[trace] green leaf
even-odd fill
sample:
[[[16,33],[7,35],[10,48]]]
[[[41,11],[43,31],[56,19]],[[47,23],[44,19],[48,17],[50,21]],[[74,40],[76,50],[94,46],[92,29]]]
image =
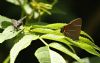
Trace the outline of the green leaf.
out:
[[[87,36],[89,38],[94,42],[94,41],[91,36],[90,36],[86,33],[83,31],[82,30],[80,34]]]
[[[52,50],[50,50],[51,62],[52,63],[66,63],[66,62],[62,56],[56,52]]]
[[[79,48],[83,49],[88,52],[92,54],[100,57],[100,54],[95,50],[93,46],[86,44],[88,43],[78,42],[73,43],[78,47],[81,47]]]
[[[54,29],[58,29],[62,28],[65,24],[66,23],[52,23],[54,24],[42,25],[33,25],[32,28],[45,28]]]
[[[95,49],[100,51],[100,47],[99,47],[92,42],[88,39],[84,37],[79,36],[81,37],[79,37],[79,42],[83,42],[88,44],[95,48]]]
[[[52,29],[59,29],[63,27],[63,26],[67,24],[64,23],[53,23],[55,24],[51,24],[44,26],[44,27]]]
[[[42,47],[38,49],[37,50],[35,53],[35,55],[39,61],[39,63],[66,63],[66,62],[62,56],[56,52],[52,50],[51,50],[46,46],[44,47]]]
[[[90,44],[85,42],[80,41],[81,39],[77,41],[70,40],[69,38],[65,38],[72,43],[74,47],[75,46],[85,50],[86,51],[94,55],[99,56],[100,56],[100,54],[95,50],[94,46],[90,45],[91,43]]]
[[[59,31],[60,30],[55,30],[42,28],[34,28],[36,29],[32,29],[31,32],[35,33],[33,32],[42,33],[51,34],[62,35]]]
[[[85,63],[91,63],[89,58],[87,57],[85,58],[80,59]],[[73,63],[80,63],[75,61],[74,61]]]
[[[66,40],[65,37],[65,36],[56,35],[52,34],[44,34],[46,35],[42,35],[41,38],[52,40],[58,41],[64,43],[68,45],[72,44]]]
[[[46,35],[42,35],[41,38],[46,39],[52,40],[64,43],[65,45],[69,46],[70,50],[71,48],[73,52],[75,52],[71,45],[73,44],[68,40],[65,39],[69,37],[64,38],[66,37],[64,36],[57,35],[51,34],[44,34]]]
[[[84,63],[100,63],[100,57],[85,57],[87,58],[82,58],[82,61],[84,61]],[[80,63],[75,61],[74,61],[73,63]]]
[[[42,47],[38,49],[37,49],[35,53],[35,55],[40,63],[51,63],[50,56],[49,48],[47,47]],[[44,54],[45,54],[45,55],[44,56]]]
[[[2,16],[0,14],[0,28],[5,28],[10,25],[11,25],[11,19],[7,18],[8,17]]]
[[[81,59],[74,53],[73,54],[70,50],[66,48],[62,45],[58,43],[53,43],[49,44],[49,46],[58,50],[70,56],[79,62],[82,63]]]
[[[91,57],[90,59],[90,63],[100,63],[100,57]]]
[[[18,40],[20,41],[16,43],[13,47],[10,52],[10,63],[14,63],[18,54],[19,54],[19,52],[27,47],[31,44],[32,40],[34,40],[38,39],[39,36],[33,35],[26,35],[20,40]]]
[[[26,0],[19,0],[20,1],[20,3],[18,1],[18,0],[6,0],[8,2],[12,3],[16,5],[20,5],[21,2],[22,5],[23,3],[24,5],[24,1]]]
[[[19,32],[15,31],[15,30],[13,26],[10,26],[6,28],[0,35],[0,43],[4,42],[6,40],[10,39],[14,37],[23,30],[17,31]]]

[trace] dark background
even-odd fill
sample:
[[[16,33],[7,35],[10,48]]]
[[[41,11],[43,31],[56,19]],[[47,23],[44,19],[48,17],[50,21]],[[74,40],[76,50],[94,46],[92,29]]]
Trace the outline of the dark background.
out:
[[[83,22],[82,20],[83,24],[82,29],[83,30],[91,36],[94,40],[96,45],[100,46],[100,36],[99,38],[100,34],[99,35],[100,31],[100,0],[59,0],[57,4],[55,5],[53,11],[52,9],[53,14],[49,16],[49,15],[44,17],[43,20],[44,21],[50,23],[61,22],[65,22],[67,23],[72,20],[79,17],[82,18]],[[11,18],[15,19],[19,19],[20,17],[21,11],[20,7],[13,4],[9,3],[4,0],[0,0],[0,15],[1,15]],[[4,42],[2,47],[0,43],[0,59],[3,58],[5,58],[9,53],[10,52],[6,52],[10,50],[6,48],[8,47],[6,47],[7,45],[6,46]],[[5,55],[5,56],[5,57],[1,56],[1,55]],[[2,50],[4,53],[1,53]]]

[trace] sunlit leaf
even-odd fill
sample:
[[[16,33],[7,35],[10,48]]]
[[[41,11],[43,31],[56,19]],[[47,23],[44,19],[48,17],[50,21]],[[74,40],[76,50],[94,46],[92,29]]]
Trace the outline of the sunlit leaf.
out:
[[[25,6],[24,4],[24,9],[27,14],[30,15],[32,13],[32,9],[27,3]]]
[[[0,43],[4,42],[6,40],[10,39],[14,37],[23,30],[17,31],[16,32],[13,26],[10,26],[6,28],[0,35]]]
[[[4,28],[10,25],[11,23],[11,19],[7,18],[8,17],[2,16],[0,14],[0,28]]]
[[[56,52],[52,50],[50,50],[51,62],[52,63],[67,63],[61,55]]]
[[[24,3],[25,0],[5,0],[8,2],[12,3],[16,5],[20,5],[21,2],[21,4],[25,4]],[[19,2],[20,1],[20,3]]]
[[[62,56],[56,52],[52,50],[51,50],[46,46],[44,47],[42,47],[38,49],[35,53],[35,55],[39,61],[41,63],[66,63],[66,62]]]
[[[62,45],[58,43],[52,43],[50,44],[49,45],[49,46],[58,50],[70,56],[79,62],[82,63],[81,59],[74,53],[73,53],[68,49]]]
[[[42,35],[41,38],[53,40],[58,41],[64,43],[68,45],[71,44],[71,43],[67,41],[64,37],[65,36],[61,36],[52,34],[44,34],[46,35]]]
[[[27,47],[31,44],[32,40],[34,40],[38,39],[38,36],[34,35],[26,35],[20,40],[18,40],[20,41],[16,43],[13,47],[10,52],[10,63],[14,63],[18,54],[19,54],[19,52]]]

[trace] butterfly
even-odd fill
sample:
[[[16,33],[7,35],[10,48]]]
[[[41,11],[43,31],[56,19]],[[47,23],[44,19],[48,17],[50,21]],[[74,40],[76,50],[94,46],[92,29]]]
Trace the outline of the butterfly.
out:
[[[82,20],[81,18],[76,18],[78,19],[73,20],[67,25],[65,25],[65,26],[61,28],[61,34],[62,32],[65,36],[70,38],[74,40],[79,40],[80,32],[81,32]]]
[[[22,18],[17,21],[18,20],[12,19],[12,23],[15,29],[16,28],[17,29],[19,27],[23,24],[23,20],[27,17],[26,16]]]

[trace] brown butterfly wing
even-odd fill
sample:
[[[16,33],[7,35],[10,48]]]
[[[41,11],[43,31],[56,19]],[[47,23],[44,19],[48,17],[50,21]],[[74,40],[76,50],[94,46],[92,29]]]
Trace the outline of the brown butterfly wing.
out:
[[[64,30],[60,32],[63,32],[65,36],[72,38],[74,40],[78,40],[79,38],[80,33],[82,24],[82,22],[81,18],[78,18],[72,21],[67,25],[64,26],[62,30]]]

